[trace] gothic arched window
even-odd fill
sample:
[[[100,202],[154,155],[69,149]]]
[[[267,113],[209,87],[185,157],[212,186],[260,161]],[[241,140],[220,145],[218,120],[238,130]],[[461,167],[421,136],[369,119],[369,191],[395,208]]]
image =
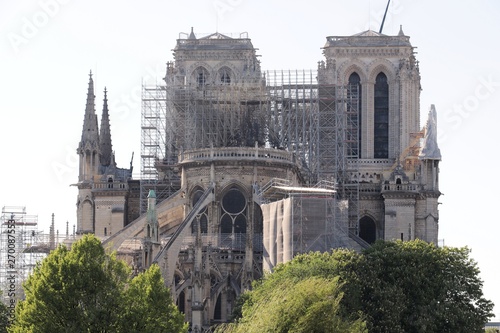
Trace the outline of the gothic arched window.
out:
[[[231,79],[232,73],[230,69],[226,67],[222,67],[219,71],[219,75],[220,83],[224,85],[228,85],[231,83]]]
[[[195,80],[197,85],[199,86],[203,86],[209,83],[209,74],[207,70],[203,67],[199,66],[194,72],[193,75],[194,80]]]
[[[347,120],[348,150],[348,157],[360,157],[361,145],[361,98],[362,94],[360,77],[355,71],[349,76],[348,99],[349,103],[348,105]]]
[[[247,214],[248,210],[247,198],[245,196],[238,187],[232,187],[225,193],[220,202],[220,244],[224,247],[230,247],[234,250],[244,251],[246,244],[246,237],[248,218]]]
[[[192,229],[192,233],[195,234],[197,230],[197,229],[199,225],[201,230],[200,230],[202,234],[204,234],[208,233],[208,209],[206,206],[197,216],[197,218],[193,221],[191,227]],[[192,198],[192,207],[194,207],[199,200],[203,194],[204,192],[202,188],[198,187],[193,193]]]
[[[377,75],[374,90],[374,158],[389,158],[389,87],[387,81],[387,76],[382,72]]]
[[[242,192],[234,186],[226,193],[222,199],[221,204],[221,224],[220,229],[221,233],[233,233],[242,234],[246,233],[247,218],[246,213],[247,209],[247,204],[246,199]]]

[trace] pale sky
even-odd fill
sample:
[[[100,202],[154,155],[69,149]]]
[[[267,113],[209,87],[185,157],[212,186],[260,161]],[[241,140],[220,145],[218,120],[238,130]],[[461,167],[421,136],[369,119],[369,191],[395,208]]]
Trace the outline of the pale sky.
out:
[[[100,120],[104,87],[107,86],[113,147],[119,167],[127,167],[134,151],[134,173],[138,176],[140,169],[140,102],[141,82],[160,82],[165,73],[165,62],[172,60],[172,51],[180,32],[189,32],[192,26],[196,33],[235,33],[246,32],[259,52],[263,70],[298,69],[316,69],[327,36],[352,35],[370,28],[378,31],[387,0],[338,0],[324,1],[266,0],[120,1],[34,0],[14,1],[0,0],[0,206],[26,206],[28,213],[39,216],[39,229],[48,232],[52,213],[55,213],[56,228],[63,235],[68,220],[71,228],[76,222],[76,188],[69,185],[76,183],[78,170],[76,149],[80,140],[85,107],[89,70],[94,73],[96,110]],[[485,172],[500,161],[494,137],[500,123],[500,42],[500,2],[492,0],[464,1],[392,0],[383,33],[396,36],[401,25],[415,47],[422,77],[421,108],[421,126],[424,126],[429,104],[435,104],[438,114],[438,132],[442,157],[440,179],[441,196],[439,237],[448,246],[468,246],[481,271],[485,296],[497,304],[495,314],[500,321],[500,266],[497,259],[500,219],[494,213],[496,205],[500,205],[500,178]]]

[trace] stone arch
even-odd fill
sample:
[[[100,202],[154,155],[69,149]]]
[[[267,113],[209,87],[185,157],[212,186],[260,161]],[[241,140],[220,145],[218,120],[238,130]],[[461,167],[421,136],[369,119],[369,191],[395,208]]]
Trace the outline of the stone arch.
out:
[[[209,316],[210,318],[214,318],[216,306],[223,291],[227,286],[227,277],[223,277],[218,271],[211,268],[210,271],[211,282],[210,289],[211,289],[210,294],[210,311]],[[212,282],[212,276],[216,282],[214,285]],[[216,287],[215,290],[211,288]]]
[[[78,231],[88,232],[91,231],[92,233],[95,229],[94,213],[95,207],[94,202],[88,197],[90,196],[86,196],[85,199],[80,202],[80,208],[81,220],[82,222],[80,228],[82,229]]]
[[[197,215],[197,219],[191,224],[191,230],[192,234],[195,234],[199,225],[201,229],[201,233],[204,234],[208,233],[208,205]],[[205,189],[200,185],[194,185],[189,191],[188,197],[191,207],[194,207],[205,191]]]
[[[216,277],[219,281],[222,281],[223,280],[223,276],[218,270],[211,268],[210,269],[210,275],[212,275]]]
[[[348,83],[350,75],[355,72],[359,75],[361,80],[361,84],[365,83],[367,80],[367,76],[366,67],[361,61],[357,60],[353,60],[352,62],[349,62],[341,67],[339,70],[339,77],[341,81],[341,82],[338,83],[345,85]]]
[[[216,80],[216,84],[225,85],[229,85],[234,82],[235,78],[233,73],[234,73],[230,68],[226,67],[221,67],[217,72]]]
[[[188,288],[192,286],[190,277],[184,283],[177,288],[176,289],[175,294],[176,298],[178,298],[181,292]],[[175,274],[174,277],[175,279]]]
[[[221,190],[218,198],[219,206],[218,210],[219,214],[219,220],[218,231],[222,237],[222,242],[236,251],[244,251],[247,237],[248,236],[247,227],[249,224],[251,215],[250,208],[252,207],[251,202],[251,194],[242,186],[237,182],[232,182]]]
[[[363,215],[365,216],[361,217],[358,223],[358,233],[359,237],[363,239],[365,241],[370,244],[373,244],[377,239],[377,225],[375,219],[369,215]]]
[[[188,196],[191,207],[192,207],[197,203],[193,201],[196,200],[195,195],[197,196],[201,191],[201,194],[205,192],[206,189],[203,186],[199,185],[193,185],[188,191]]]
[[[186,289],[188,289],[191,285],[191,280],[189,277],[186,281],[185,278],[186,278],[183,272],[177,268],[176,267],[174,274],[175,288],[175,300],[176,304],[181,312],[185,313],[186,303],[185,305],[187,295],[186,294]],[[179,282],[185,280],[182,284],[178,285],[177,279],[178,280],[179,278]]]
[[[185,279],[185,275],[184,274],[179,268],[175,268],[174,275],[174,276],[177,275],[182,279],[180,280]]]
[[[213,69],[208,63],[204,62],[196,62],[195,64],[191,65],[187,71],[188,74],[189,72],[189,79],[191,84],[196,86],[199,85],[199,79],[198,74],[203,70],[206,75],[204,82],[204,85],[208,85],[213,83]]]
[[[230,83],[233,84],[237,83],[239,80],[238,71],[235,66],[231,63],[227,61],[225,61],[218,63],[214,68],[214,72],[217,73],[216,77],[216,84],[221,84],[219,79],[219,75],[221,71],[225,69],[230,71],[231,77],[230,75],[231,80]]]
[[[210,310],[209,317],[215,320],[219,320],[222,318],[215,318],[218,310],[223,319],[222,312],[226,309],[222,308],[222,304],[219,303],[220,309],[217,308],[218,302],[222,302],[222,293],[226,292],[226,301],[228,301],[227,299],[231,293],[234,295],[234,299],[231,301],[235,301],[239,294],[238,290],[236,290],[230,285],[223,284],[215,290],[211,291]]]
[[[176,304],[178,308],[181,313],[185,313],[185,311],[186,305],[185,307],[186,297],[185,288],[183,288],[179,293],[176,298]]]
[[[396,80],[396,69],[393,63],[386,59],[378,59],[369,64],[368,69],[368,82],[375,83],[376,76],[380,73],[384,73],[387,77],[389,85],[393,84]]]
[[[220,200],[231,188],[236,187],[243,193],[247,199],[251,198],[252,194],[249,190],[247,185],[240,181],[235,179],[228,181],[227,183],[222,186],[219,192],[219,198],[216,200]]]

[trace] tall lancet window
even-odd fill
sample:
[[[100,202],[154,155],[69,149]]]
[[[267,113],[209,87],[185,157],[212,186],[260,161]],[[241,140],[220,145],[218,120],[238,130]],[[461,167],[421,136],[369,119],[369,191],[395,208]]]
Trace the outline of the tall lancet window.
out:
[[[200,66],[201,67],[196,68],[194,72],[193,73],[193,78],[198,86],[203,86],[208,84],[209,82],[209,72],[204,67]]]
[[[220,82],[222,85],[230,85],[231,83],[231,71],[229,68],[225,67],[224,67],[219,70],[219,74]]]
[[[374,158],[389,158],[389,89],[387,81],[387,76],[383,73],[379,73],[376,78],[374,93]]]
[[[347,121],[347,139],[349,143],[348,146],[348,157],[361,157],[359,153],[361,150],[361,99],[362,93],[360,76],[355,72],[349,76],[348,98]]]

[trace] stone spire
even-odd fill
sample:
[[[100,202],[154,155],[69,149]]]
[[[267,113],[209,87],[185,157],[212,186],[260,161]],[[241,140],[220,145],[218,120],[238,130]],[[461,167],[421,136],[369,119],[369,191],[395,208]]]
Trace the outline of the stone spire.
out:
[[[98,121],[97,116],[95,112],[95,104],[94,85],[92,77],[92,73],[90,70],[89,79],[86,106],[83,127],[81,140],[79,149],[88,149],[97,150],[99,145]]]
[[[428,118],[425,130],[424,140],[421,151],[418,158],[422,159],[441,160],[441,155],[440,150],[438,146],[437,139],[437,113],[434,104],[432,104],[429,111]]]
[[[196,39],[196,36],[195,36],[193,27],[191,27],[191,31],[188,38],[189,39],[193,40]]]
[[[100,138],[99,136],[100,144],[100,164],[104,166],[109,166],[113,162],[112,153],[112,147],[110,127],[109,114],[107,96],[107,91],[105,87],[104,92],[104,101],[101,120],[100,129]]]
[[[404,31],[403,33],[402,25],[400,25],[400,29],[398,35],[399,36],[405,36]]]

